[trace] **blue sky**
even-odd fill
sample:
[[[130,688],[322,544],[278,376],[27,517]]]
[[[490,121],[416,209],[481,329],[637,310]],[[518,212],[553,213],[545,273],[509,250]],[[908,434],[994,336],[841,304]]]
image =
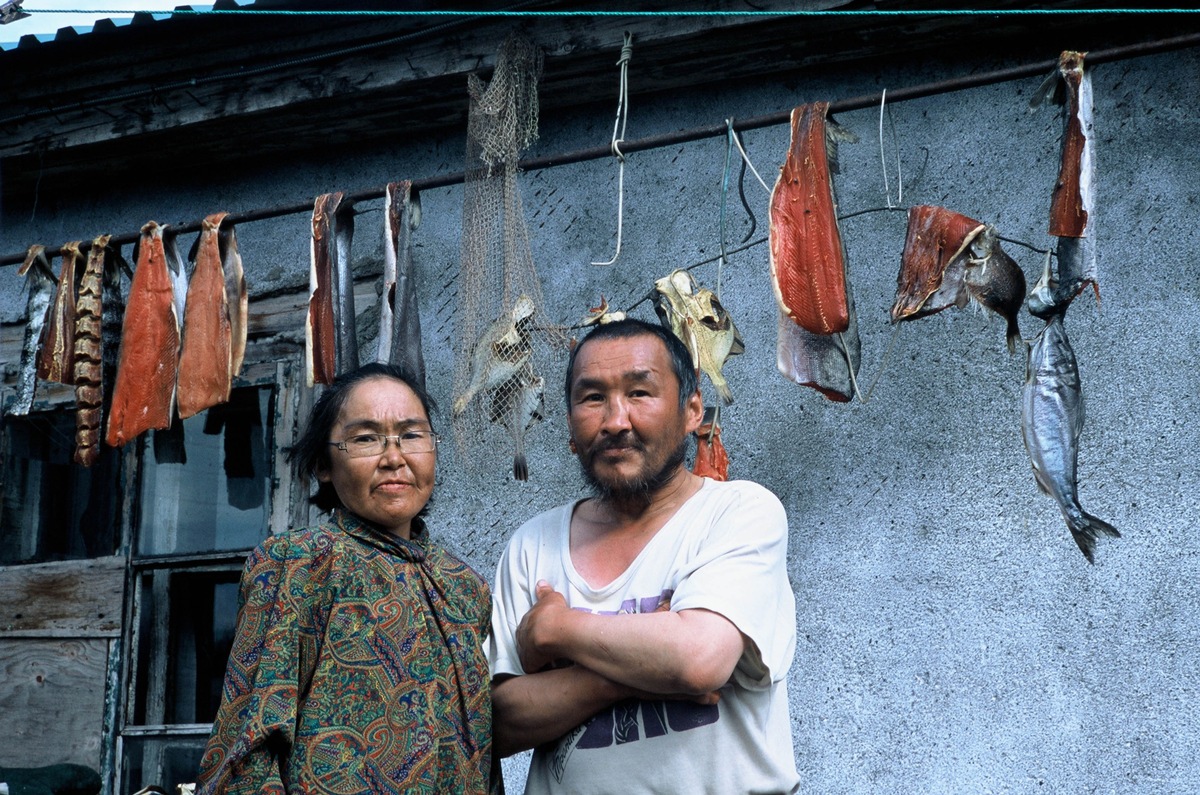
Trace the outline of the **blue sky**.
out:
[[[109,18],[119,25],[128,23],[134,11],[159,11],[170,10],[181,5],[190,5],[194,8],[201,9],[211,7],[211,3],[190,3],[186,0],[23,0],[21,6],[31,16],[6,25],[0,25],[0,45],[7,49],[15,45],[22,36],[33,34],[43,38],[52,38],[60,28],[75,26],[82,32],[89,31],[96,20]],[[79,10],[86,13],[63,13],[62,9]]]

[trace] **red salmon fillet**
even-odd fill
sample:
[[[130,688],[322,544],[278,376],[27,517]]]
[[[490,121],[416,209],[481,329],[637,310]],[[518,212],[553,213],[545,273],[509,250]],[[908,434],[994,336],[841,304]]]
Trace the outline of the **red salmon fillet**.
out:
[[[984,227],[982,223],[959,213],[937,206],[920,205],[909,208],[908,226],[897,285],[896,298],[890,314],[894,322],[912,317],[921,317],[967,300],[960,271],[957,275],[957,284],[942,284],[948,266]],[[946,295],[946,301],[936,301],[927,307],[927,301],[940,290]]]
[[[1088,214],[1083,204],[1081,185],[1083,152],[1085,144],[1085,136],[1080,115],[1080,87],[1083,76],[1083,66],[1084,52],[1065,51],[1060,55],[1059,70],[1065,82],[1068,101],[1068,119],[1062,146],[1062,157],[1059,175],[1052,192],[1050,214],[1049,235],[1063,237],[1083,237],[1088,220]]]
[[[194,270],[188,288],[179,363],[178,392],[179,417],[186,418],[212,406],[229,401],[232,383],[232,340],[229,308],[218,240],[219,227],[226,213],[214,213],[204,219]]]

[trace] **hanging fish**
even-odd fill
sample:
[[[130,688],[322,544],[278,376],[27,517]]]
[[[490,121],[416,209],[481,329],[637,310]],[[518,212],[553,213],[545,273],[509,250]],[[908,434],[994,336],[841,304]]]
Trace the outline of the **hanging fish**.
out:
[[[981,305],[1004,318],[1007,324],[1006,338],[1009,350],[1014,351],[1020,338],[1017,316],[1025,296],[1025,278],[1019,267],[1000,247],[998,232],[994,227],[943,207],[922,205],[910,207],[908,226],[895,299],[891,312],[893,322],[924,317],[951,307],[963,308],[972,297]]]
[[[831,401],[847,403],[856,393],[856,378],[860,364],[860,343],[852,294],[847,293],[850,324],[844,333],[827,335],[814,334],[800,327],[780,308],[778,317],[777,368],[785,377],[797,384],[814,388]]]
[[[658,295],[655,306],[661,322],[684,342],[692,356],[693,366],[697,367],[707,375],[721,401],[728,406],[734,401],[733,395],[723,374],[723,367],[729,356],[744,354],[744,343],[731,317],[710,289],[698,287],[690,272],[678,268],[667,276],[655,281],[655,290]]]
[[[792,320],[813,334],[829,334],[846,331],[850,324],[845,254],[837,219],[837,206],[832,179],[837,170],[837,140],[857,140],[827,119],[828,102],[818,102],[794,108],[791,115],[791,143],[786,160],[772,192],[770,204],[770,264],[772,283],[781,308]]]
[[[714,410],[710,408],[705,411],[703,423],[695,432],[697,443],[696,457],[692,470],[693,474],[721,481],[728,481],[729,458],[721,439],[721,429]]]
[[[527,482],[529,474],[524,442],[526,435],[533,426],[544,419],[544,396],[545,378],[535,376],[527,361],[516,375],[493,390],[489,416],[491,422],[501,425],[508,431],[514,442],[513,472],[515,480]]]
[[[411,181],[388,183],[385,199],[384,275],[381,302],[378,361],[399,365],[413,376],[423,388],[425,379],[415,272],[412,251],[412,234],[418,227],[421,215],[419,196],[411,190]]]
[[[238,249],[236,235],[233,225],[223,221],[218,230],[218,241],[225,281],[225,292],[229,309],[231,346],[231,373],[234,378],[241,373],[248,339],[248,291],[241,257]]]
[[[1063,318],[1078,285],[1065,282],[1062,288],[1051,278],[1050,263],[1048,255],[1044,272],[1029,298],[1029,312],[1047,321],[1029,351],[1022,401],[1022,434],[1039,490],[1055,499],[1076,544],[1089,562],[1094,562],[1095,543],[1099,535],[1120,537],[1115,527],[1083,510],[1078,500],[1077,487],[1078,446],[1084,423],[1084,405],[1077,363],[1063,324]]]
[[[589,308],[587,314],[581,319],[577,325],[581,327],[587,327],[593,325],[604,325],[608,323],[620,321],[625,319],[627,315],[624,311],[616,310],[610,310],[609,304],[605,297],[601,294],[600,304],[596,307]]]
[[[969,248],[972,255],[966,263],[964,281],[967,291],[978,304],[1006,319],[1006,341],[1009,352],[1015,352],[1018,344],[1022,341],[1018,324],[1018,313],[1024,302],[1026,287],[1024,275],[1018,264],[1001,249],[996,228],[988,224],[971,242]]]
[[[178,233],[169,226],[163,225],[162,230],[162,237],[163,251],[172,288],[172,293],[177,320],[182,324],[184,318],[188,289],[188,278],[183,259],[180,255],[177,244]]]
[[[37,367],[37,378],[69,385],[73,382],[74,341],[76,310],[76,263],[82,256],[80,251],[81,241],[64,244],[62,251],[62,263],[55,294],[43,332]]]
[[[169,428],[174,408],[179,345],[179,326],[172,280],[167,263],[161,226],[152,221],[142,227],[138,250],[138,260],[127,301],[138,309],[124,316],[119,359],[105,441],[111,447],[122,446],[147,430]]]
[[[23,263],[18,271],[18,276],[25,276],[28,293],[26,305],[26,324],[16,388],[16,397],[6,413],[12,415],[26,415],[30,410],[35,393],[39,344],[54,294],[56,282],[43,245],[35,244],[30,247]]]
[[[336,250],[333,239],[333,215],[344,196],[341,192],[320,195],[315,199],[312,220],[312,229],[309,306],[306,325],[305,369],[307,386],[332,383],[337,373],[334,297],[335,293],[333,269]]]
[[[334,263],[334,313],[336,348],[336,373],[340,375],[355,369],[359,366],[353,277],[351,263],[351,243],[354,227],[354,214],[352,202],[342,200],[334,211],[333,222],[333,236],[336,252]]]
[[[122,273],[132,277],[128,264],[121,255],[118,247],[110,246],[105,261],[101,292],[101,357],[103,418],[110,413],[113,389],[116,381],[126,298],[123,288]]]
[[[177,393],[180,419],[185,419],[211,407],[228,401],[232,387],[232,330],[219,242],[219,229],[226,212],[211,214],[204,219],[195,258],[195,263],[186,300],[180,352]]]
[[[535,304],[527,295],[520,295],[516,301],[511,311],[501,314],[485,331],[476,344],[471,355],[469,384],[455,400],[453,407],[453,416],[459,417],[477,394],[497,387],[518,375],[530,362],[532,355],[532,317],[535,311]]]
[[[102,302],[105,265],[108,258],[107,248],[111,235],[102,235],[92,241],[79,292],[74,340],[74,377],[76,408],[76,440],[73,461],[88,468],[98,459],[103,398],[102,343]]]

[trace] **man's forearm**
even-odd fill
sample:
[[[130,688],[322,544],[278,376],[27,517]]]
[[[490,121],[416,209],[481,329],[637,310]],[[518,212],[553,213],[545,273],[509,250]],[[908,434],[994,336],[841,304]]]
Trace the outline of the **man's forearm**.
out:
[[[493,684],[493,745],[495,754],[505,757],[559,738],[601,710],[633,694],[632,690],[583,667],[577,665],[532,674],[496,679]]]

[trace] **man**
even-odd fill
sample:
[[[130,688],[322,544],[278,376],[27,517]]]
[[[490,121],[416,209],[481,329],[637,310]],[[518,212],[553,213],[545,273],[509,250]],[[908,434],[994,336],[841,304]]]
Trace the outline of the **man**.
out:
[[[493,681],[495,751],[501,756],[536,747],[525,793],[682,793],[795,792],[797,786],[785,679],[795,648],[795,606],[785,567],[787,524],[783,507],[769,491],[751,482],[720,483],[695,476],[683,466],[687,436],[701,424],[703,406],[689,354],[680,341],[660,327],[629,319],[598,327],[572,351],[566,381],[570,443],[596,496],[540,514],[517,531],[501,559],[496,580],[490,659]]]

